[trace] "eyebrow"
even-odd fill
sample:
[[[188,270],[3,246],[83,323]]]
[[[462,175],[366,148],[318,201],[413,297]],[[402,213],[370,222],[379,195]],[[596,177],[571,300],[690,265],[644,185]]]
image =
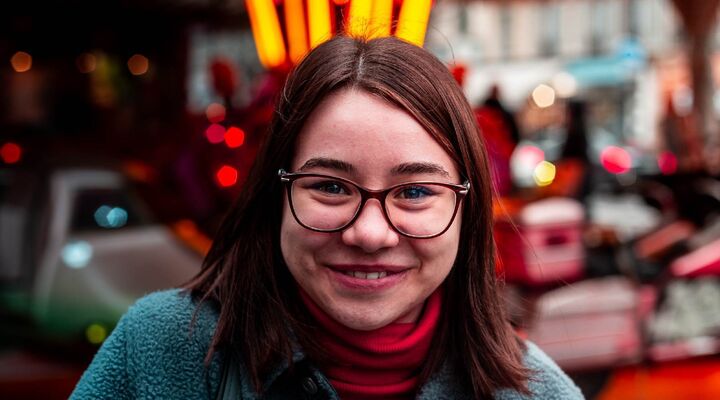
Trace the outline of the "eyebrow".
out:
[[[426,174],[436,174],[441,175],[445,177],[450,178],[449,172],[445,170],[442,166],[434,163],[424,162],[413,162],[409,163],[403,163],[396,166],[390,171],[396,175]]]
[[[410,162],[408,163],[402,163],[392,168],[390,172],[394,175],[431,174],[435,174],[450,178],[450,174],[441,166],[437,164],[428,162]],[[352,173],[356,171],[355,167],[351,164],[344,161],[330,158],[320,157],[308,159],[298,170],[302,171],[313,168],[324,168],[348,173]]]
[[[314,168],[322,168],[340,171],[350,173],[355,171],[355,168],[349,163],[340,160],[322,157],[318,157],[316,158],[312,158],[306,161],[299,169],[299,171],[303,171],[307,169]]]

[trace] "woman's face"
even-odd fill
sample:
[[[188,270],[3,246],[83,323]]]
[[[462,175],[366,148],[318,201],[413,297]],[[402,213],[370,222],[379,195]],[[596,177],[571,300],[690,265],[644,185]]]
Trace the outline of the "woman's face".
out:
[[[366,203],[356,221],[343,231],[332,233],[315,232],[299,226],[285,200],[281,230],[281,247],[285,262],[294,278],[315,303],[330,316],[347,327],[359,330],[372,330],[394,322],[413,322],[419,316],[425,299],[442,283],[451,269],[457,254],[460,232],[461,209],[446,233],[432,239],[413,239],[402,236],[389,226],[378,200],[370,199]],[[369,189],[384,189],[397,184],[414,181],[431,181],[460,184],[460,176],[452,159],[430,135],[406,112],[366,92],[348,89],[333,94],[324,100],[309,117],[298,138],[291,171],[329,175],[345,178]],[[369,273],[370,279],[349,275],[355,271]]]

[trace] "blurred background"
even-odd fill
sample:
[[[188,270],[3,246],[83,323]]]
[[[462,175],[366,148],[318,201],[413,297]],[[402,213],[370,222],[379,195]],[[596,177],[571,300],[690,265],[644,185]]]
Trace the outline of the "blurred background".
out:
[[[518,333],[536,342],[572,376],[590,399],[720,399],[720,84],[720,0],[436,0],[109,0],[104,2],[27,0],[4,5],[0,18],[0,390],[1,398],[67,398],[92,356],[130,304],[147,292],[180,285],[196,273],[219,223],[241,189],[272,114],[273,101],[293,63],[330,33],[353,29],[353,17],[387,6],[387,31],[424,46],[447,64],[472,103],[493,163],[496,191],[495,232],[499,250],[498,275],[505,280],[506,304]],[[410,29],[403,25],[403,12],[421,20]]]

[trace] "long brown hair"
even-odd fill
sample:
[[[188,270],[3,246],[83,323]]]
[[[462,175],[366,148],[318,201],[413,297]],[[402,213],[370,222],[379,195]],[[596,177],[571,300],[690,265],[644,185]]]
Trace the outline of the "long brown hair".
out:
[[[471,189],[463,205],[460,245],[455,264],[445,282],[446,288],[440,325],[422,377],[426,379],[445,362],[449,362],[455,373],[476,398],[490,396],[499,388],[511,388],[527,393],[528,372],[522,362],[522,348],[507,320],[495,276],[495,250],[492,232],[492,188],[487,157],[472,110],[461,90],[445,66],[425,50],[392,37],[371,40],[337,37],[315,48],[291,73],[278,101],[269,134],[250,173],[244,189],[222,224],[201,271],[186,287],[198,298],[215,302],[220,308],[219,320],[208,359],[218,348],[238,352],[258,391],[264,374],[281,358],[291,359],[294,343],[300,343],[311,358],[319,352],[308,325],[296,308],[299,303],[293,279],[284,263],[279,246],[283,188],[276,174],[279,169],[289,167],[297,137],[309,115],[324,98],[339,89],[353,87],[377,96],[403,109],[415,118],[455,160],[460,170],[471,182]]]

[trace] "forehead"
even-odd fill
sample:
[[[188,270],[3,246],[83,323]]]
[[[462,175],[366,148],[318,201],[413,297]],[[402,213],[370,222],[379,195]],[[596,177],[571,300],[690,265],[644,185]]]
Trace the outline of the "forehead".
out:
[[[351,164],[359,174],[375,173],[384,174],[401,164],[414,163],[430,163],[442,166],[449,174],[451,178],[456,178],[458,174],[455,164],[450,156],[443,148],[410,114],[380,98],[360,90],[346,89],[332,94],[322,101],[309,117],[299,135],[297,141],[292,166],[295,171],[310,159],[317,158],[326,158],[339,160]]]

